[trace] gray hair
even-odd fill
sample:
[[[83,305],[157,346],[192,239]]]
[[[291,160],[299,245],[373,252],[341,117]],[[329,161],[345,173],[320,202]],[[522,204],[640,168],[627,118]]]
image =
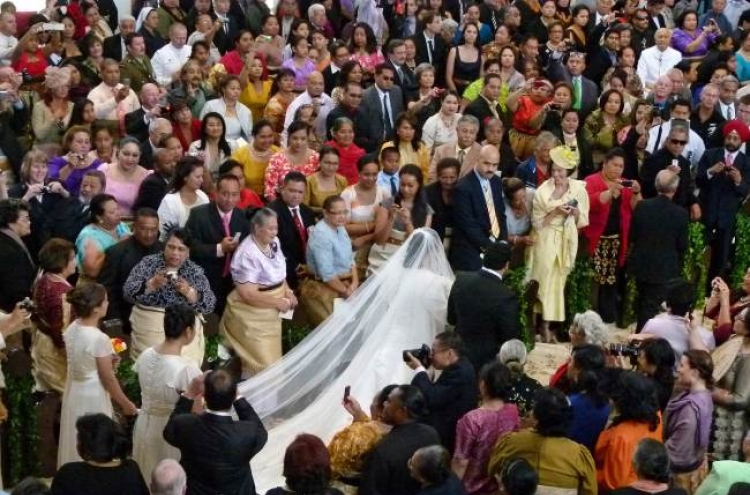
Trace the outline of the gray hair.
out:
[[[119,17],[118,25],[121,25],[123,21],[129,21],[136,22],[136,18],[131,15],[125,14],[121,15]]]
[[[396,38],[389,40],[387,47],[387,53],[389,54],[393,53],[396,48],[406,45],[403,39]]]
[[[276,212],[268,207],[265,207],[258,210],[253,216],[251,220],[251,231],[254,233],[260,228],[265,226],[271,218],[276,218],[277,216]]]
[[[740,84],[738,78],[733,75],[729,74],[728,74],[721,79],[719,83],[720,87],[724,88],[726,84],[732,83],[737,85],[739,88]]]
[[[159,117],[151,120],[148,127],[149,133],[155,133],[160,126],[168,125],[170,130],[169,133],[173,132],[172,131],[172,124],[169,120],[165,118]]]
[[[431,485],[438,485],[443,483],[451,474],[451,457],[447,450],[441,445],[430,445],[419,449],[413,454],[412,466],[417,476],[423,481]]]
[[[458,120],[457,125],[457,127],[463,124],[468,124],[473,126],[479,129],[480,125],[479,121],[475,116],[467,114],[465,114]]]
[[[511,362],[518,362],[521,366],[525,364],[527,357],[527,350],[525,345],[520,339],[511,339],[502,344],[497,357],[502,364],[507,366]]]
[[[321,10],[325,13],[326,10],[324,5],[323,5],[319,3],[313,3],[308,9],[307,14],[308,18],[311,18],[316,11],[320,11]]]
[[[426,62],[422,62],[415,69],[415,77],[418,82],[423,73],[428,72],[432,72],[434,75],[436,71],[433,65]]]
[[[458,24],[455,20],[448,18],[446,18],[442,20],[442,25],[441,29],[443,30],[447,30],[454,33],[458,30]]]
[[[172,459],[164,459],[158,463],[152,472],[150,488],[152,495],[181,495],[185,493],[186,483],[186,473],[180,464],[176,461]]]
[[[674,193],[678,189],[680,181],[679,175],[668,169],[664,169],[658,173],[655,179],[655,188],[658,193]]]
[[[542,147],[546,146],[552,148],[560,145],[559,139],[552,133],[548,131],[543,131],[535,138],[534,147],[535,152],[539,151]]]
[[[584,334],[584,339],[586,343],[602,347],[606,346],[609,341],[608,330],[607,326],[603,321],[599,314],[592,310],[588,310],[583,313],[577,313],[573,319],[572,324],[580,333]]]

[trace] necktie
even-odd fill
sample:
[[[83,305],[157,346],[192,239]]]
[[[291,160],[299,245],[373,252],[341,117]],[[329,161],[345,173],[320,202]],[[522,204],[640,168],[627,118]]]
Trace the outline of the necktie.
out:
[[[226,237],[231,237],[230,225],[231,215],[231,211],[230,213],[222,215],[222,221],[223,225],[224,233]],[[230,273],[231,261],[232,257],[230,253],[225,253],[225,261],[222,276],[228,276]]]
[[[428,39],[427,41],[428,55],[429,63],[432,64],[433,62],[433,54],[434,48],[433,43],[434,43],[432,39]]]
[[[573,81],[574,97],[573,108],[580,111],[581,107],[582,92],[580,76],[575,76],[577,77],[573,77]]]
[[[404,78],[403,71],[401,67],[397,67],[397,71],[398,77],[400,83],[403,84]]]
[[[396,182],[396,179],[393,175],[390,179],[391,196],[394,197],[396,196],[398,189]]]
[[[733,164],[733,157],[732,155],[728,153],[726,156],[725,161],[726,166],[731,167]]]
[[[484,187],[484,195],[486,203],[491,224],[491,234],[494,239],[499,239],[500,233],[500,228],[496,213],[491,189],[489,181],[487,181]]]
[[[731,105],[728,105],[727,108],[727,120],[733,120],[734,118],[734,114],[733,109]]]
[[[307,232],[299,214],[299,207],[292,208],[293,215],[293,219],[301,242],[303,254],[306,250]]]
[[[460,164],[463,165],[466,153],[465,150],[459,150],[458,155],[458,157],[457,157]]]
[[[393,127],[391,119],[390,105],[388,93],[384,93],[383,102],[384,129],[384,140],[391,136],[393,131]]]

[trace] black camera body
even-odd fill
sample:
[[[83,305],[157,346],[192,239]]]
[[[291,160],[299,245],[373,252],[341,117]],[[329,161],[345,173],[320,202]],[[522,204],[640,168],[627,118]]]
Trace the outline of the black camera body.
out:
[[[404,362],[409,362],[409,358],[408,354],[410,354],[415,358],[426,368],[430,366],[430,356],[431,352],[430,347],[426,344],[422,344],[421,348],[415,349],[410,349],[404,350],[402,355]]]
[[[614,356],[619,356],[628,357],[632,365],[636,366],[639,352],[639,346],[635,343],[629,343],[625,344],[619,343],[612,343],[609,347],[609,353]]]
[[[633,180],[623,179],[620,182],[620,184],[624,187],[629,188],[633,186]]]
[[[44,187],[43,185],[42,192],[45,193],[51,193],[51,186],[47,185],[45,185]]]
[[[19,307],[24,310],[29,312],[30,313],[34,313],[37,309],[36,305],[33,300],[32,300],[28,297],[26,297],[20,302]]]
[[[173,284],[177,281],[178,277],[177,273],[173,272],[168,272],[167,271],[166,276],[169,282]]]

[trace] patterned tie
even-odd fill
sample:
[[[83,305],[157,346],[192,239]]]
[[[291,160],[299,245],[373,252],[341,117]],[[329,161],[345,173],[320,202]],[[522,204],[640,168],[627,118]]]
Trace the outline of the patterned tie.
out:
[[[459,150],[458,155],[458,160],[461,165],[463,165],[466,153],[465,150],[461,149],[463,150]]]
[[[230,223],[231,219],[231,212],[222,215],[222,220],[224,231],[225,237],[231,237]],[[227,277],[230,273],[231,263],[232,257],[230,253],[225,253],[225,261],[222,276]]]
[[[489,181],[486,181],[486,185],[484,187],[484,194],[486,205],[488,210],[489,216],[491,223],[491,234],[494,239],[498,240],[501,232],[494,204],[491,188]]]
[[[433,53],[434,51],[433,40],[429,39],[427,41],[429,63],[432,64],[433,62]]]
[[[575,76],[577,77],[573,77],[573,81],[574,97],[573,107],[576,111],[581,109],[582,92],[580,76]]]
[[[301,242],[303,252],[306,252],[307,234],[306,230],[299,214],[299,207],[294,207],[296,208],[292,208],[294,222]]]

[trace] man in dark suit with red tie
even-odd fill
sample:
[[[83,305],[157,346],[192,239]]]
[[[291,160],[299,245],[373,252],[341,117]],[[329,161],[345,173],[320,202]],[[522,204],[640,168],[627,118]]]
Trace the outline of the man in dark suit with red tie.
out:
[[[249,234],[250,224],[244,212],[237,207],[240,197],[240,184],[238,179],[231,175],[224,175],[218,181],[215,200],[207,204],[196,207],[191,211],[185,227],[195,239],[190,252],[191,259],[201,266],[217,299],[215,313],[220,316],[223,312],[227,297],[233,287],[233,283],[230,271],[231,258],[239,243]]]
[[[507,232],[501,180],[496,174],[499,166],[500,158],[497,147],[490,145],[482,146],[478,161],[473,171],[464,176],[456,185],[454,191],[454,231],[450,254],[450,263],[456,271],[475,271],[480,269],[482,265],[481,255],[483,251],[498,241],[507,239]]]
[[[299,275],[303,270],[306,260],[306,249],[308,237],[308,228],[315,224],[315,216],[313,211],[302,203],[307,185],[306,178],[302,173],[294,171],[289,173],[284,177],[283,184],[279,197],[267,206],[278,214],[278,236],[282,251],[286,260],[287,276],[286,280],[291,289],[297,289],[299,282]]]

